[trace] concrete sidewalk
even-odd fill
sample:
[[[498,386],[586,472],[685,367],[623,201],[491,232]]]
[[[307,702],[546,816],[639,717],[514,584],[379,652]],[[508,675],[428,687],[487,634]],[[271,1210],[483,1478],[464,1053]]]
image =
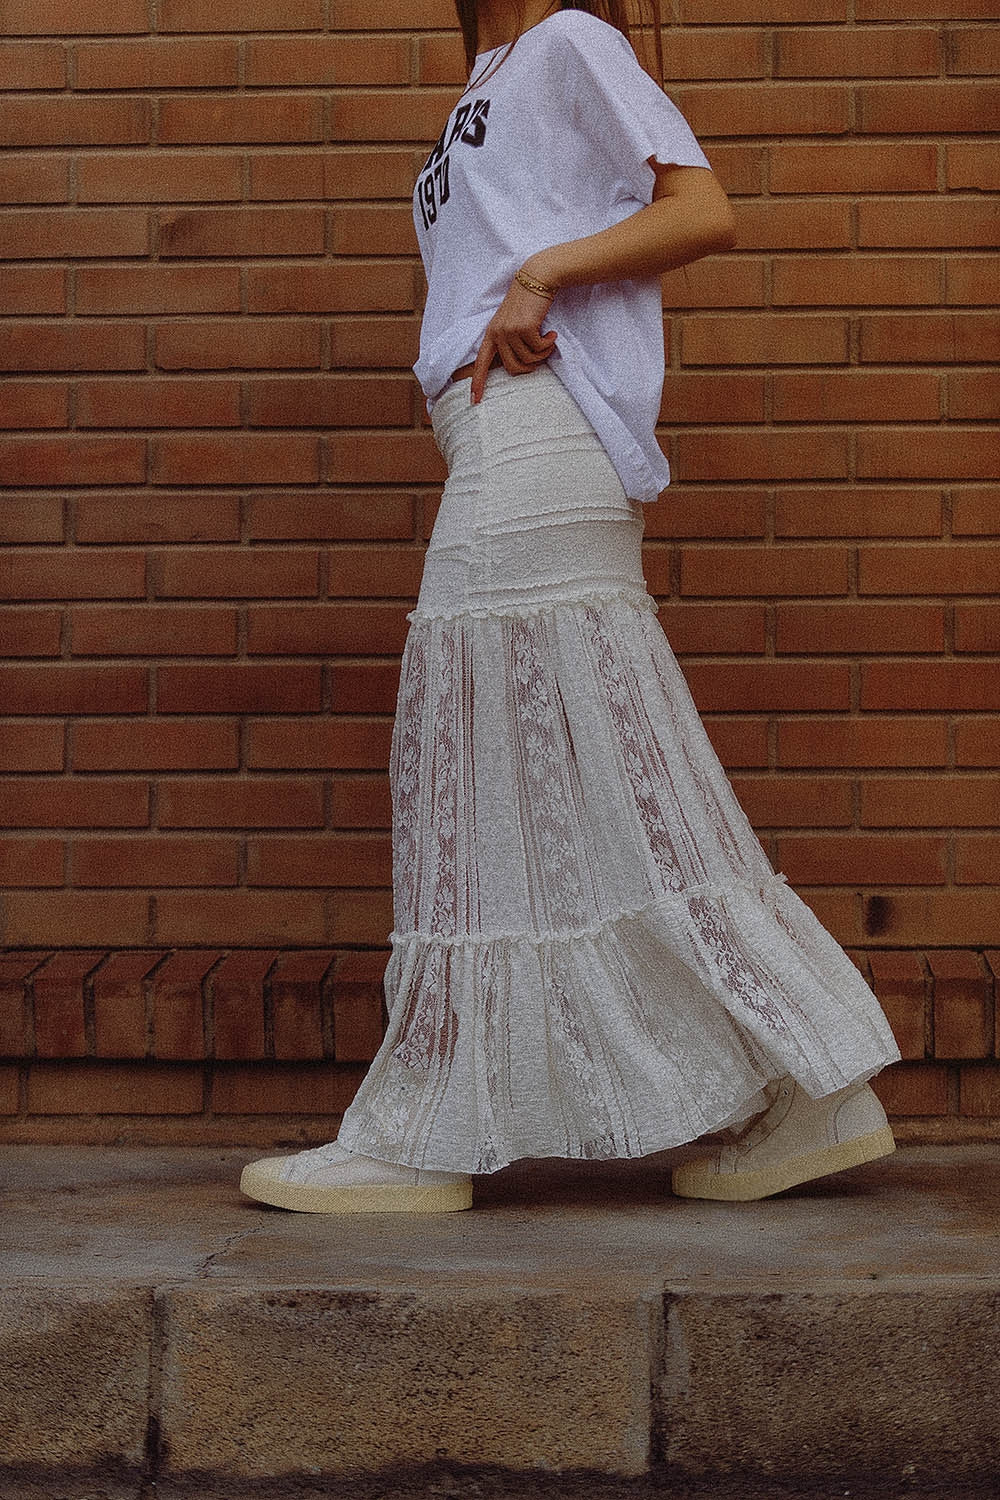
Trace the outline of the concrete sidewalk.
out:
[[[443,1216],[307,1216],[259,1207],[238,1195],[239,1170],[259,1150],[0,1147],[4,1197],[0,1249],[0,1500],[171,1500],[175,1495],[270,1500],[278,1495],[547,1497],[688,1496],[709,1482],[717,1500],[778,1496],[789,1483],[819,1494],[892,1497],[939,1485],[947,1496],[996,1493],[1000,1419],[1000,1146],[918,1147],[757,1204],[702,1203],[669,1195],[669,1171],[692,1147],[629,1163],[529,1162],[477,1181],[474,1211]]]

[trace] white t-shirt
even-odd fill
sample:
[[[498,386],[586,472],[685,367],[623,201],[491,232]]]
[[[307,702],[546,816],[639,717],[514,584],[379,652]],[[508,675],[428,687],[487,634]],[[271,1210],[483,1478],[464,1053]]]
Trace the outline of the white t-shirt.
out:
[[[707,160],[681,113],[642,67],[623,33],[589,13],[573,9],[556,12],[524,33],[493,75],[474,86],[504,46],[478,55],[472,74],[473,87],[461,98],[418,178],[414,193],[414,220],[429,287],[415,372],[431,409],[454,370],[475,358],[486,329],[519,266],[534,252],[611,227],[651,202],[655,176],[647,158],[665,164],[708,167]],[[587,417],[605,447],[631,499],[652,502],[669,481],[669,466],[654,436],[665,374],[660,277],[654,277],[566,287],[558,292],[541,327],[558,331],[557,345],[548,362]]]

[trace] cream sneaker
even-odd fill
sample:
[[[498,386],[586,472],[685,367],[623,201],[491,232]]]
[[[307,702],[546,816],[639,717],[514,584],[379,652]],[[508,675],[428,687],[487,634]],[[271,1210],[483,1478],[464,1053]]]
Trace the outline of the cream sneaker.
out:
[[[283,1208],[311,1213],[396,1212],[445,1212],[469,1208],[472,1204],[472,1179],[468,1175],[398,1166],[351,1153],[335,1142],[292,1155],[263,1159],[250,1164],[242,1171],[240,1192],[260,1202]]]
[[[686,1197],[747,1201],[767,1197],[803,1182],[867,1162],[895,1151],[895,1141],[882,1105],[868,1083],[856,1084],[814,1100],[789,1076],[766,1087],[773,1103],[738,1129],[725,1132],[728,1138],[709,1155],[683,1163],[672,1172],[672,1192]]]

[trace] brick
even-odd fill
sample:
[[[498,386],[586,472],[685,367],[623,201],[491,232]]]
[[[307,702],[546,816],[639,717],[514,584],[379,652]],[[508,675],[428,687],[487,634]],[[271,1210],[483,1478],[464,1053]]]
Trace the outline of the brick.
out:
[[[0,1056],[17,1058],[31,1055],[30,1022],[26,989],[29,977],[50,955],[44,952],[25,952],[0,956]]]
[[[872,1079],[872,1086],[889,1115],[895,1118],[904,1118],[914,1116],[946,1116],[949,1112],[949,1068],[944,1064],[928,1062],[902,1062],[891,1065]]]
[[[61,497],[11,494],[0,509],[0,540],[7,545],[61,542],[64,535],[63,502]]]
[[[894,717],[866,715],[859,719],[797,717],[779,721],[777,728],[777,762],[779,766],[825,768],[905,766],[946,766],[948,757],[947,723],[943,718],[936,720],[923,717]]]
[[[700,486],[687,490],[679,484],[671,484],[668,493],[669,504],[662,502],[647,505],[646,535],[651,539],[658,536],[673,538],[708,536],[714,537],[731,536],[742,539],[761,538],[765,535],[765,508],[769,493],[762,489],[727,487],[709,488]]]
[[[929,708],[984,711],[1000,708],[1000,663],[971,661],[907,661],[890,664],[883,662],[866,663],[862,670],[861,707],[883,708],[924,706]]]
[[[825,249],[848,248],[853,244],[849,203],[834,199],[822,200],[814,198],[806,202],[799,198],[784,199],[743,200],[736,204],[738,246],[742,249]]]
[[[775,33],[776,48],[775,75],[779,77],[856,78],[884,76],[890,78],[937,75],[941,69],[939,30],[929,27],[887,27],[877,29],[845,26],[836,29],[818,28],[786,29]]]
[[[865,21],[920,19],[961,19],[993,16],[992,0],[856,0],[857,19]]]
[[[861,783],[861,825],[875,827],[947,827],[951,825],[958,827],[995,826],[1000,810],[1000,790],[995,777],[968,774],[959,776],[937,775],[933,783],[933,798],[927,795],[927,782],[922,779],[890,776],[868,778]]]
[[[461,35],[423,36],[417,39],[417,77],[420,84],[425,86],[442,85],[464,86],[468,73]],[[672,39],[671,52],[671,70],[676,69],[676,39]]]
[[[238,880],[238,848],[236,839],[194,837],[173,835],[81,837],[73,841],[71,850],[72,882],[75,887],[134,888],[235,886]]]
[[[318,439],[304,436],[241,434],[227,435],[164,436],[153,439],[150,476],[154,483],[167,484],[202,483],[245,484],[314,482],[320,478]]]
[[[161,951],[111,953],[96,973],[93,980],[95,1027],[95,1055],[100,1058],[145,1058],[148,1045],[145,982],[147,977],[166,955]]]
[[[349,262],[340,259],[336,264],[250,267],[248,274],[248,309],[250,313],[324,312],[410,310],[415,306],[414,280],[411,266],[401,262]],[[380,363],[369,354],[365,364]]]
[[[30,486],[81,485],[105,483],[142,483],[146,473],[146,446],[144,440],[116,436],[86,437],[69,436],[15,437],[0,439],[0,469],[9,484]]]
[[[982,1058],[991,1056],[993,1039],[992,982],[979,956],[962,950],[928,950],[927,957],[933,980],[934,1057],[944,1059]]]
[[[334,210],[331,216],[331,248],[335,254],[345,256],[370,254],[387,255],[413,255],[419,251],[410,206],[381,205],[370,207],[352,205],[350,209]]]
[[[693,24],[720,22],[727,24],[746,23],[782,23],[802,21],[842,21],[847,19],[848,11],[846,0],[681,0],[680,19]]]
[[[0,697],[6,714],[56,714],[144,712],[148,705],[148,684],[146,671],[142,667],[36,664],[29,666],[0,666]]]
[[[146,100],[124,96],[105,98],[87,98],[61,95],[42,98],[16,98],[7,100],[0,128],[0,146],[37,148],[58,145],[140,145],[149,141],[151,126],[150,102]]]
[[[66,81],[66,51],[61,45],[49,42],[5,42],[0,45],[0,88],[7,90],[62,89]],[[4,15],[4,30],[9,33],[10,27]]]
[[[165,256],[280,256],[321,254],[324,247],[324,215],[319,208],[283,208],[183,209],[163,211],[160,215],[160,255]]]
[[[31,1115],[183,1115],[201,1113],[203,1088],[201,1068],[147,1063],[94,1062],[31,1068],[28,1084],[28,1110]]]
[[[203,321],[162,325],[156,331],[156,363],[162,369],[299,368],[319,368],[321,354],[320,325],[316,323],[243,319],[231,322]]]
[[[159,28],[166,32],[254,31],[263,29],[280,31],[317,30],[324,26],[324,8],[322,0],[267,0],[266,14],[261,16],[258,8],[248,8],[243,0],[160,0]]]
[[[966,836],[959,836],[954,839],[955,862],[954,867],[955,884],[991,885],[995,883],[1000,855],[1000,834],[971,834]],[[962,763],[956,754],[956,764]]]
[[[391,724],[385,721],[355,718],[341,719],[324,717],[320,722],[292,723],[266,720],[255,723],[252,729],[248,763],[252,768],[269,769],[351,769],[378,768],[388,764]]]
[[[945,263],[946,285],[946,304],[974,304],[991,305],[995,299],[995,270],[994,257],[982,256],[950,256]]]
[[[759,314],[755,316],[723,314],[690,317],[683,320],[681,334],[682,362],[686,365],[840,363],[847,359],[847,327],[845,318],[829,315],[789,314]]]
[[[408,198],[412,189],[414,165],[410,152],[381,148],[362,151],[334,146],[324,150],[321,156],[312,151],[298,152],[287,150],[279,152],[255,151],[250,154],[250,198],[284,201],[299,199],[334,200]],[[320,38],[310,38],[309,45],[314,45]]]
[[[76,48],[76,88],[80,90],[97,89],[118,89],[224,88],[237,86],[238,80],[238,47],[236,41],[220,37],[194,39],[146,37],[132,42],[123,41],[84,43]]]
[[[170,266],[158,264],[126,267],[85,267],[78,270],[76,280],[78,314],[89,315],[109,313],[132,314],[238,312],[240,308],[240,274],[238,268],[225,266]]]
[[[937,147],[932,143],[863,142],[805,144],[789,140],[770,149],[768,169],[770,189],[776,193],[844,193],[933,191],[937,183]]]
[[[849,97],[847,87],[826,83],[768,83],[747,83],[730,86],[723,84],[694,85],[674,91],[677,102],[696,135],[708,137],[842,134],[849,129]]]
[[[335,828],[363,828],[380,829],[389,828],[391,823],[391,807],[387,774],[377,776],[342,776],[334,779],[332,791],[332,823]]]
[[[56,609],[20,608],[0,608],[0,641],[3,656],[9,658],[21,656],[32,657],[58,656],[60,651],[61,613]]]
[[[333,703],[336,710],[343,713],[391,713],[395,707],[399,676],[399,662],[393,661],[388,663],[369,662],[362,664],[336,664],[331,668],[330,675]]]
[[[944,613],[941,607],[870,604],[853,601],[843,606],[829,603],[794,605],[779,604],[775,610],[775,649],[777,653],[807,654],[821,652],[849,654],[926,651],[943,651],[945,641]]]
[[[69,196],[69,158],[54,155],[45,157],[33,153],[22,158],[10,157],[0,163],[0,203],[5,205],[66,203]]]
[[[391,845],[388,837],[350,837],[342,835],[315,835],[298,837],[271,837],[252,840],[248,847],[247,883],[251,886],[304,887],[330,888],[345,887],[385,887],[391,884]]]
[[[196,951],[172,953],[157,970],[151,981],[150,988],[154,1056],[165,1061],[198,1060],[206,1056],[203,1016],[202,987],[208,974],[223,955],[218,950]]]
[[[991,717],[979,719],[965,717],[956,724],[955,735],[955,765],[960,766],[994,766],[996,762],[995,718]]]
[[[332,1063],[272,1063],[267,1066],[239,1064],[217,1067],[213,1070],[211,1105],[213,1112],[220,1115],[294,1115],[341,1114],[352,1100],[359,1081],[357,1073]]]
[[[60,838],[29,837],[9,837],[0,844],[0,885],[4,888],[62,887],[64,883],[64,847]]]
[[[716,79],[724,81],[741,78],[763,78],[769,73],[765,33],[733,27],[699,31],[671,30],[665,41],[665,70],[672,83],[689,80]]]
[[[890,420],[937,421],[941,407],[940,382],[938,375],[919,371],[876,372],[851,370],[775,374],[772,381],[773,418],[778,422],[818,422]]]
[[[158,144],[168,145],[204,143],[210,145],[268,142],[320,142],[323,137],[322,101],[317,97],[262,93],[253,95],[165,96],[159,105]]]
[[[326,656],[360,651],[394,653],[402,650],[408,628],[405,617],[407,606],[349,605],[317,605],[307,606],[263,606],[248,610],[248,652],[252,655],[295,655]]]
[[[372,946],[385,943],[393,925],[392,895],[390,891],[373,890],[362,892],[343,892],[339,894],[334,905],[330,936],[334,943],[355,946]]]
[[[64,764],[63,729],[60,724],[43,721],[38,723],[7,720],[0,724],[0,770],[14,772],[62,771]]]
[[[246,52],[246,82],[248,86],[316,86],[326,88],[355,84],[373,85],[408,84],[410,80],[409,40],[382,36],[345,37],[328,35],[305,38],[277,37],[258,38],[248,42]]]
[[[79,543],[236,541],[239,536],[239,496],[218,491],[210,491],[203,494],[130,492],[80,496],[76,502],[76,538]]]
[[[241,163],[237,155],[205,152],[193,153],[157,151],[139,153],[89,154],[78,161],[78,199],[84,203],[165,203],[238,200],[242,197]],[[206,274],[217,268],[201,267]]]
[[[946,381],[947,393],[948,415],[953,420],[996,419],[1000,414],[1000,374],[994,370],[957,372],[949,374]]]
[[[277,380],[265,379],[254,381],[248,388],[248,423],[252,426],[281,427],[410,426],[412,422],[414,389],[412,380],[389,378],[341,378],[324,376],[317,378],[289,377]]]
[[[714,750],[724,767],[766,767],[768,762],[767,729],[766,719],[708,717],[705,725]]]
[[[3,407],[0,411],[0,427],[13,429],[20,428],[48,429],[68,426],[69,386],[63,382],[10,380],[5,382]],[[10,524],[5,512],[0,518],[0,525],[6,540],[18,540],[9,534]],[[36,538],[28,536],[27,540],[53,540],[48,536]]]
[[[363,319],[335,318],[330,325],[331,363],[338,368],[364,367],[391,368],[408,368],[417,360],[419,344],[419,322],[415,319],[371,317]]]
[[[775,306],[805,304],[820,305],[911,304],[937,304],[940,291],[940,269],[936,257],[861,256],[853,254],[845,257],[816,255],[780,257],[774,262],[773,301]]]
[[[36,266],[12,267],[0,265],[0,303],[8,315],[21,314],[51,314],[65,312],[66,302],[67,272],[62,269]],[[7,343],[12,331],[8,330],[0,345],[0,368],[7,369],[27,368],[16,359],[10,364],[5,357],[5,347],[9,358],[9,347]],[[22,349],[29,345],[29,336],[36,332],[39,325],[32,327],[22,327],[17,330]]]
[[[947,34],[947,72],[963,75],[971,74],[994,75],[1000,72],[1000,44],[994,26],[973,26],[951,29]]]
[[[1000,316],[977,313],[927,313],[906,314],[872,314],[859,317],[861,362],[930,363],[992,361],[1000,336]]]
[[[6,0],[3,12],[3,26],[6,33],[13,35],[38,35],[123,34],[145,32],[149,28],[148,0],[90,0],[85,9],[70,0]]]
[[[13,325],[4,330],[0,343],[0,370],[30,371],[35,370],[140,370],[146,365],[144,331],[141,327],[110,323],[92,325],[78,324],[65,326],[35,322],[30,325]]]
[[[328,591],[332,597],[392,597],[415,598],[419,588],[424,558],[423,548],[394,547],[388,548],[371,546],[361,547],[342,546],[331,549]]]
[[[157,593],[164,597],[272,598],[314,596],[318,589],[318,554],[314,549],[292,548],[256,548],[252,550],[212,548],[170,550],[162,555],[158,571]]]
[[[211,770],[235,770],[240,762],[237,725],[214,719],[202,721],[154,719],[78,721],[73,728],[73,767],[75,771]]]
[[[77,609],[70,613],[72,653],[77,656],[130,656],[234,655],[237,641],[237,618],[235,609],[141,606],[124,609],[110,607]],[[184,725],[183,732],[190,733],[190,726]]]
[[[846,710],[849,705],[849,675],[846,667],[839,664],[815,663],[803,664],[779,662],[739,662],[735,663],[687,663],[684,673],[700,712],[731,711],[834,710]]]
[[[35,1050],[38,1057],[49,1058],[84,1057],[88,1051],[85,1021],[84,985],[87,977],[105,957],[100,951],[89,950],[84,952],[56,954],[40,969],[33,974],[31,983],[34,1000],[34,1028]]]
[[[763,654],[766,646],[766,613],[763,605],[744,606],[696,605],[686,601],[683,605],[663,605],[659,613],[660,622],[678,657],[716,653]]]
[[[765,416],[765,376],[756,374],[700,373],[670,371],[666,375],[660,414],[662,420],[671,424],[683,422],[697,423],[763,421]]]
[[[966,1117],[996,1117],[1000,1110],[1000,1065],[988,1064],[973,1064],[960,1068],[960,1113]]]
[[[98,256],[104,258],[145,255],[149,247],[149,230],[146,215],[132,210],[104,209],[60,209],[38,208],[12,211],[5,215],[2,255],[12,258],[50,258],[66,254],[70,246],[75,257]]]
[[[996,433],[987,428],[950,428],[928,430],[912,429],[882,429],[857,433],[857,473],[860,478],[993,478],[996,474]]]
[[[728,194],[753,194],[762,191],[767,151],[762,145],[708,143],[706,153],[715,173]]]
[[[407,494],[394,494],[378,491],[348,495],[324,496],[308,491],[279,494],[264,493],[250,497],[247,530],[248,539],[268,541],[292,540],[409,539],[413,533],[413,498]]]
[[[1000,603],[984,604],[956,605],[954,613],[955,628],[954,647],[955,651],[995,651],[1000,649]]]
[[[430,433],[402,433],[384,432],[377,435],[360,434],[334,435],[328,443],[329,464],[328,477],[334,483],[349,484],[390,483],[441,483],[447,476],[443,459]]]
[[[383,1033],[383,985],[386,956],[381,953],[346,953],[338,964],[333,990],[335,1055],[339,1061],[371,1061],[381,1044]]]
[[[1000,165],[994,143],[990,142],[962,142],[948,145],[946,149],[946,167],[948,187],[952,189],[976,189],[986,191],[1000,191]]]
[[[78,554],[65,551],[39,549],[9,553],[0,560],[0,591],[6,599],[138,598],[145,595],[145,556],[140,552],[96,551]]]
[[[713,256],[667,273],[663,280],[663,303],[667,309],[743,307],[763,307],[767,300],[765,281],[766,262],[763,257],[739,256]]]
[[[952,492],[953,516],[953,534],[957,536],[967,535],[976,536],[995,536],[1000,529],[997,522],[1000,517],[1000,488],[993,486],[972,486],[956,487]]]
[[[951,193],[944,202],[912,198],[900,201],[887,198],[862,201],[858,206],[858,243],[860,247],[904,246],[913,248],[974,246],[988,248],[1000,242],[1000,206],[993,202],[958,198]]]
[[[300,1061],[317,1060],[323,1058],[323,996],[324,982],[332,967],[335,957],[333,950],[279,954],[269,981],[272,1015],[275,1059],[281,1061]]]
[[[778,862],[793,885],[878,885],[882,884],[943,885],[946,880],[947,840],[941,837],[869,835],[799,835],[779,839],[777,844]]]
[[[274,951],[249,950],[228,955],[214,968],[207,981],[207,990],[211,1000],[215,1057],[224,1060],[259,1059],[265,1057],[264,984],[277,956]]]
[[[123,381],[113,380],[80,382],[77,393],[77,422],[81,427],[134,428],[207,427],[240,426],[240,392],[237,382],[223,381],[143,378]]]
[[[908,952],[881,952],[876,950],[869,954],[875,992],[890,1024],[904,1060],[922,1060],[926,1054],[925,1031],[927,1019],[926,982],[922,960],[919,954]]]
[[[324,896],[319,892],[225,891],[164,892],[157,897],[156,940],[165,944],[218,942],[239,946],[251,933],[256,943],[277,946],[299,943],[312,944],[327,942]]]
[[[677,439],[677,477],[683,481],[759,479],[845,478],[849,472],[846,433],[835,430],[797,430],[715,431],[707,438],[699,433],[680,433]]]
[[[894,544],[863,546],[859,550],[859,576],[858,591],[862,594],[994,594],[997,583],[997,548],[987,543],[943,543],[938,546],[926,543],[913,546]]]
[[[331,126],[333,139],[343,142],[396,142],[406,141],[429,143],[436,139],[455,101],[455,89],[375,89],[353,90],[345,88],[334,93]]]
[[[0,827],[124,827],[145,826],[148,820],[148,787],[142,781],[102,779],[98,782],[70,778],[44,779],[26,776],[5,778],[2,782],[3,802],[0,808]]]
[[[255,777],[242,780],[193,778],[161,782],[159,790],[159,823],[161,828],[213,828],[320,827],[323,822],[322,787],[318,781],[304,778],[277,778]]]
[[[454,12],[447,0],[383,0],[379,13],[379,25],[387,30],[442,29],[454,26]],[[368,31],[371,27],[371,12],[362,0],[332,0],[330,25],[336,29]]]
[[[744,596],[750,594],[769,595],[846,593],[848,584],[848,559],[844,549],[835,547],[757,546],[748,545],[737,547],[688,546],[681,555],[681,595]]]
[[[160,712],[171,713],[317,712],[321,705],[321,677],[319,667],[280,664],[274,665],[241,663],[229,665],[163,666],[158,671],[158,707]]]
[[[856,90],[857,129],[865,134],[970,133],[995,130],[1000,110],[1000,86],[995,83],[978,83],[964,80],[942,82],[889,82],[859,85]]]

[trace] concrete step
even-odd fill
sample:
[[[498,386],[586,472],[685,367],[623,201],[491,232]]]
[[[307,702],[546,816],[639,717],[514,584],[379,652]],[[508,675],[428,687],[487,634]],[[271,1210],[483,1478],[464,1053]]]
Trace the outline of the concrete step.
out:
[[[473,1211],[439,1216],[310,1216],[257,1207],[238,1195],[239,1169],[258,1152],[212,1148],[125,1149],[22,1146],[0,1148],[4,1198],[0,1253],[0,1500],[199,1500],[442,1495],[566,1500],[712,1493],[714,1500],[777,1500],[790,1485],[810,1494],[894,1497],[938,1486],[950,1499],[996,1492],[1000,1350],[1000,1146],[902,1147],[894,1156],[751,1205],[673,1199],[668,1172],[692,1147],[628,1163],[525,1162],[477,1182]]]

